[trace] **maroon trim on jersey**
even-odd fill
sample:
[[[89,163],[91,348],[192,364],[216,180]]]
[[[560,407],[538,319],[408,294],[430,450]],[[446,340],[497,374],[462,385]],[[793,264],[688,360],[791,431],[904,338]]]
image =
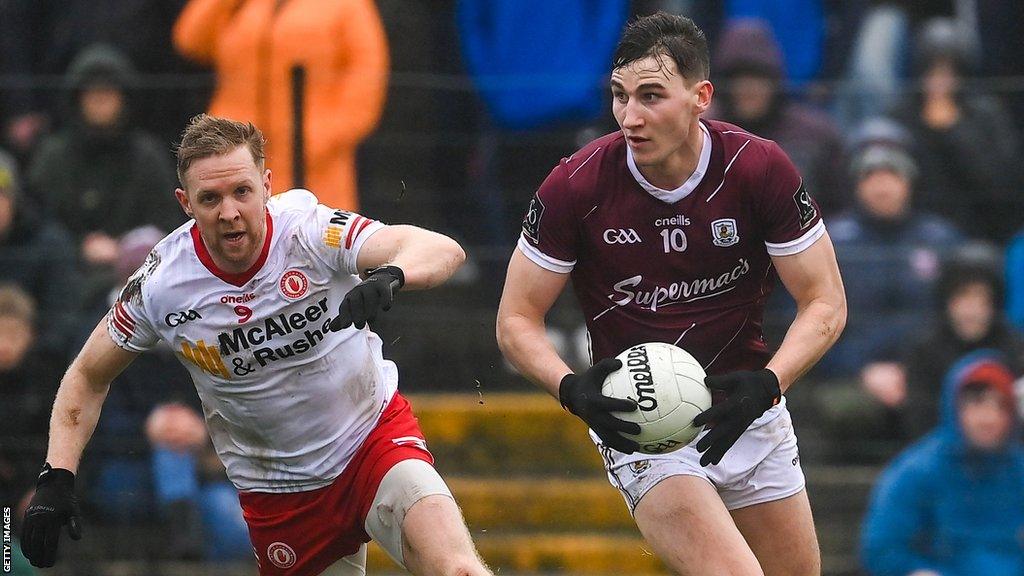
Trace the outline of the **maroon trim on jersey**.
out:
[[[201,262],[213,275],[230,284],[240,287],[253,278],[266,262],[268,255],[273,232],[273,224],[271,215],[267,210],[266,215],[266,222],[267,228],[264,243],[260,255],[250,268],[240,273],[230,273],[222,270],[216,265],[202,239],[198,228],[195,223],[190,231],[196,253]]]

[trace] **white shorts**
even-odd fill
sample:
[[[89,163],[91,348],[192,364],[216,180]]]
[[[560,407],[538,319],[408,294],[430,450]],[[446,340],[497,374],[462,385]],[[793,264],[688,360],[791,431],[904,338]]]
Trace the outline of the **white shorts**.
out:
[[[800,492],[806,484],[799,460],[797,442],[788,410],[782,405],[778,415],[767,422],[755,421],[726,453],[719,464],[702,467],[699,462],[701,454],[694,448],[704,431],[687,446],[674,452],[657,455],[638,453],[627,455],[603,445],[592,431],[591,436],[601,453],[611,484],[621,492],[632,515],[640,499],[659,482],[673,475],[689,475],[705,479],[717,490],[727,509],[731,510],[785,498]]]

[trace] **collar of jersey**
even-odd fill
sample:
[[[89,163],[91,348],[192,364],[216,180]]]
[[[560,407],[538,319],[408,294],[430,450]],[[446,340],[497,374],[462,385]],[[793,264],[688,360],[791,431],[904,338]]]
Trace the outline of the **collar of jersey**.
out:
[[[258,258],[250,268],[240,273],[232,273],[224,271],[216,265],[202,239],[196,223],[193,225],[190,231],[196,253],[201,262],[213,275],[230,284],[240,287],[252,279],[265,263],[267,259],[273,233],[273,220],[268,210],[266,216],[266,224],[267,228],[264,243]]]
[[[667,203],[674,203],[686,197],[696,189],[707,171],[710,162],[712,142],[709,132],[702,122],[698,122],[703,134],[703,144],[697,166],[689,178],[680,186],[673,190],[666,190],[655,186],[647,181],[637,167],[631,150],[627,143],[626,150],[626,162],[629,169],[634,178],[643,189],[656,198]]]

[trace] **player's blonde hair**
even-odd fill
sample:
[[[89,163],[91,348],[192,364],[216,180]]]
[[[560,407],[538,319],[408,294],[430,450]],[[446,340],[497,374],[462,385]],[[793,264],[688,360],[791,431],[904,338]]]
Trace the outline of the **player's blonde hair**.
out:
[[[202,113],[193,117],[182,133],[180,142],[176,149],[177,165],[177,175],[182,187],[185,187],[185,173],[193,161],[230,152],[241,145],[247,145],[257,167],[263,170],[265,158],[265,139],[261,131],[252,122],[241,122]]]

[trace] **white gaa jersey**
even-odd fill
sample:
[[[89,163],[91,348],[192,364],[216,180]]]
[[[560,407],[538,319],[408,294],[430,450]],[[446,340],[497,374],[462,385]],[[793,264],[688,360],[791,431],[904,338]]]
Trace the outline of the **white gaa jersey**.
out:
[[[271,197],[267,212],[268,235],[259,259],[249,271],[232,275],[216,268],[193,222],[186,223],[159,242],[136,273],[128,281],[108,315],[108,333],[120,347],[135,352],[150,350],[162,339],[168,343],[189,370],[203,405],[207,426],[229,477],[239,491],[298,492],[324,487],[341,474],[397,389],[397,367],[382,356],[382,340],[368,328],[332,332],[327,329],[346,293],[358,283],[356,257],[365,240],[385,225],[359,215],[319,205],[312,192],[296,189]]]

